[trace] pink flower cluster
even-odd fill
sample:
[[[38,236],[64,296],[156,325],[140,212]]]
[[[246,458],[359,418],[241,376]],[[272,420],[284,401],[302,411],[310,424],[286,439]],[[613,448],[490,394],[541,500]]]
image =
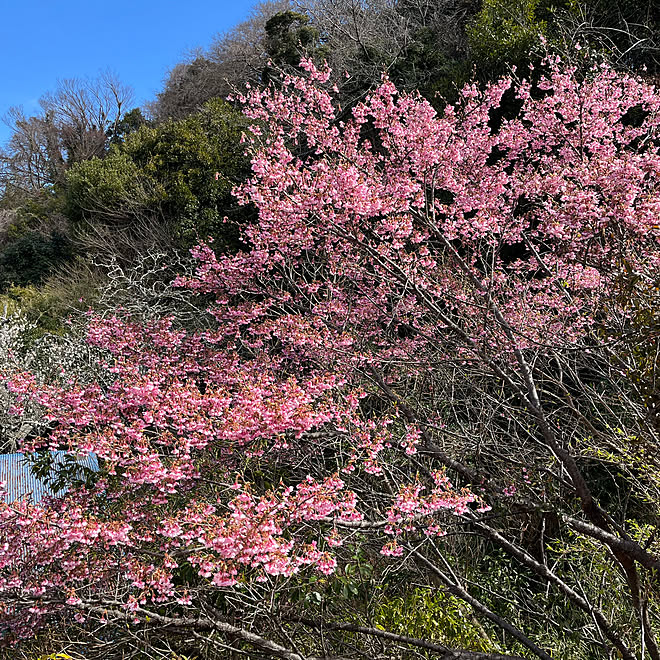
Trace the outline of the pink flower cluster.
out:
[[[214,329],[185,331],[170,318],[142,324],[119,312],[113,318],[90,317],[87,341],[106,356],[96,367],[97,379],[82,382],[66,377],[44,383],[30,373],[3,374],[17,415],[29,404],[39,406],[48,430],[25,444],[25,451],[54,448],[96,453],[102,466],[98,478],[38,507],[25,502],[0,505],[0,599],[9,605],[0,611],[0,624],[16,638],[29,637],[52,616],[68,612],[81,618],[86,599],[122,598],[120,606],[133,613],[144,603],[194,607],[196,596],[184,576],[192,565],[203,590],[234,588],[251,580],[268,581],[312,568],[328,576],[334,571],[347,527],[386,533],[383,555],[401,557],[405,535],[441,535],[444,516],[488,509],[475,493],[452,485],[442,471],[421,482],[415,461],[428,459],[426,429],[405,416],[396,392],[429,376],[440,362],[485,360],[506,369],[515,354],[540,345],[552,349],[575,344],[588,334],[596,311],[605,299],[617,304],[611,288],[623,271],[657,273],[660,206],[660,95],[650,86],[601,66],[582,79],[550,57],[539,89],[506,79],[481,90],[472,84],[464,89],[461,102],[439,114],[420,95],[399,93],[388,78],[345,119],[327,85],[329,73],[303,60],[304,76],[284,76],[279,85],[246,93],[245,114],[256,122],[245,141],[252,156],[252,177],[235,191],[240,202],[256,205],[260,221],[244,229],[249,251],[217,256],[208,244],[196,247],[197,273],[176,280],[192,294],[213,295]],[[517,117],[491,128],[493,113],[511,86],[522,107]],[[397,469],[397,488],[379,488],[394,464]],[[640,122],[627,121],[631,110],[641,110]],[[516,485],[506,484],[505,495],[514,495]]]

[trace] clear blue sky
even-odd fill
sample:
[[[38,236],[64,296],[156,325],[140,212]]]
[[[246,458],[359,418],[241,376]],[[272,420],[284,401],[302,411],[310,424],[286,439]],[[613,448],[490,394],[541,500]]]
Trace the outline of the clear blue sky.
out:
[[[123,83],[132,86],[135,92],[135,106],[154,98],[168,69],[182,60],[189,49],[208,46],[216,33],[226,30],[247,17],[256,0],[215,1],[191,0],[115,0],[108,2],[73,0],[0,0],[0,119],[12,105],[22,105],[28,115],[38,109],[37,100],[43,94],[54,89],[58,79],[75,77],[96,76],[100,71],[108,69],[116,73]],[[4,144],[9,136],[9,129],[0,121],[0,144]]]

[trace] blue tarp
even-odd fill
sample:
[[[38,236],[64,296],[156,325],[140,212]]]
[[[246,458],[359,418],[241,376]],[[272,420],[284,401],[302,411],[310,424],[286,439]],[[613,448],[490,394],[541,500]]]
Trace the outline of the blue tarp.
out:
[[[21,453],[0,454],[0,479],[6,492],[0,498],[4,501],[9,503],[19,500],[28,499],[35,504],[45,497],[63,495],[66,489],[54,491],[49,483],[51,475],[41,479],[35,476],[31,470],[26,455]],[[76,457],[76,462],[83,468],[95,471],[99,470],[98,460],[95,454],[91,453],[89,455]],[[64,451],[50,451],[53,462],[53,467],[65,464],[65,456],[70,458],[73,456]]]

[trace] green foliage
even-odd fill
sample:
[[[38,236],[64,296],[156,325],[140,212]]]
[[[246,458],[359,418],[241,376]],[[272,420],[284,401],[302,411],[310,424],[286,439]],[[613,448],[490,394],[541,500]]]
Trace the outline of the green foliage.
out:
[[[496,547],[488,546],[484,555],[469,569],[468,580],[473,587],[473,594],[493,611],[519,629],[541,648],[551,649],[551,656],[565,660],[599,660],[604,656],[600,639],[584,633],[584,613],[575,606],[567,606],[567,601],[558,590],[550,587],[534,573]],[[541,543],[526,548],[528,552],[551,567],[555,574],[570,582],[574,580],[579,584],[580,593],[591,603],[598,603],[601,610],[614,613],[618,633],[635,630],[634,611],[623,611],[618,600],[619,594],[627,588],[621,574],[602,546],[586,538],[571,534],[561,535],[555,530],[546,528],[547,537]],[[510,638],[506,642],[506,652],[527,658],[525,646]],[[531,532],[529,520],[522,528],[521,533]],[[485,627],[489,623],[482,620]]]
[[[11,286],[0,297],[0,311],[6,315],[20,312],[33,327],[28,334],[27,341],[37,339],[45,334],[63,334],[67,332],[66,320],[73,314],[79,314],[89,309],[96,299],[98,287],[102,280],[101,273],[95,271],[82,261],[73,261],[68,266],[67,272],[51,276],[43,286]]]
[[[379,551],[365,544],[366,539],[355,536],[353,544],[345,546],[346,554],[340,568],[330,577],[311,575],[300,579],[287,595],[294,607],[306,607],[312,612],[319,610],[326,616],[331,612],[341,620],[363,625],[367,621],[374,627],[397,634],[436,642],[454,648],[485,652],[501,650],[496,639],[478,622],[470,608],[455,597],[438,588],[414,584],[419,574],[404,567],[392,572],[385,570],[387,565]]]
[[[111,145],[123,143],[128,136],[136,132],[143,126],[150,126],[151,122],[144,116],[140,108],[135,108],[128,112],[114,125],[109,129],[107,134]]]
[[[322,60],[325,52],[320,42],[320,33],[318,29],[310,24],[309,17],[304,14],[288,10],[277,13],[266,22],[265,27],[266,38],[265,43],[267,51],[273,63],[279,66],[298,66],[302,55],[314,56]]]
[[[30,231],[7,245],[0,253],[0,291],[5,291],[12,285],[24,286],[34,284],[41,284],[57,268],[72,258],[74,254],[72,243],[66,235],[57,231],[47,234],[36,231]]]
[[[514,65],[524,70],[544,37],[552,49],[557,48],[570,60],[575,56],[575,45],[579,43],[593,52],[597,52],[615,65],[640,69],[645,66],[651,74],[660,70],[660,60],[657,56],[660,15],[652,10],[652,0],[641,2],[633,0],[484,0],[481,9],[467,27],[470,55],[479,79],[486,80],[502,74],[508,66]]]
[[[96,158],[73,166],[67,176],[67,199],[69,216],[74,223],[79,223],[86,219],[101,219],[106,222],[123,223],[136,213],[145,212],[150,208],[155,208],[160,198],[165,194],[161,191],[145,192],[144,175],[130,156],[116,148],[103,160]]]
[[[21,198],[7,215],[7,221],[0,234],[0,293],[6,292],[12,287],[29,287],[35,285],[40,285],[56,272],[70,264],[75,257],[77,251],[71,238],[61,189],[57,186],[51,186]],[[1,200],[9,204],[9,200]]]
[[[64,331],[63,322],[64,316],[58,302],[38,288],[33,286],[25,287],[12,286],[5,294],[0,295],[0,308],[6,314],[21,313],[30,321],[36,324],[26,333],[25,340],[28,343],[46,334],[60,334]]]
[[[211,234],[231,245],[233,240],[223,222],[233,203],[231,192],[233,185],[247,174],[248,166],[240,139],[245,126],[245,119],[219,98],[207,103],[200,112],[178,121],[171,120],[156,127],[144,126],[132,133],[103,160],[95,159],[74,166],[67,177],[70,216],[77,221],[126,224],[137,219],[172,224],[178,245],[189,246]]]
[[[145,175],[152,178],[164,191],[163,207],[166,217],[178,219],[177,234],[186,245],[212,234],[222,237],[222,219],[232,201],[230,193],[233,186],[247,171],[247,164],[240,141],[245,122],[242,116],[219,98],[206,103],[201,112],[180,121],[170,121],[156,128],[144,128],[128,138],[124,148],[126,153],[141,169]],[[221,176],[216,180],[213,172],[219,172]]]
[[[443,643],[450,647],[483,652],[493,651],[497,648],[477,622],[471,616],[469,610],[460,600],[440,590],[426,587],[414,587],[403,595],[384,601],[377,611],[373,621],[376,627],[398,634]]]
[[[4,250],[13,242],[32,232],[36,232],[46,235],[56,232],[66,234],[68,230],[68,224],[65,214],[66,210],[62,190],[56,186],[51,186],[34,193],[17,198],[5,195],[0,200],[0,209],[6,215],[3,224],[0,228],[0,251]]]
[[[496,69],[506,62],[517,64],[525,61],[531,49],[547,31],[547,22],[540,18],[542,0],[484,0],[481,10],[467,29],[472,59],[490,69]]]
[[[414,81],[419,91],[433,103],[439,102],[443,108],[446,101],[455,102],[457,90],[473,77],[471,63],[459,53],[449,53],[438,43],[440,35],[430,27],[423,27],[415,32],[409,45],[388,71],[390,77],[400,88],[409,88],[411,81]]]
[[[92,487],[99,477],[99,473],[86,466],[79,463],[73,455],[66,453],[58,464],[50,450],[43,450],[28,456],[29,467],[33,475],[41,480],[46,480],[52,491],[56,493],[61,490],[70,487]]]

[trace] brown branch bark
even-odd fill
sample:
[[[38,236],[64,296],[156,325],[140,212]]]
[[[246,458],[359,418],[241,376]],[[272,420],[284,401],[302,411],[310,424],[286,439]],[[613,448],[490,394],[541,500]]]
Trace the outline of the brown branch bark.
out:
[[[437,653],[440,660],[522,660],[520,656],[504,655],[498,653],[478,652],[455,649],[451,649],[443,645],[433,642],[396,634],[388,631],[344,622],[320,622],[305,618],[297,617],[292,617],[288,619],[310,627],[329,630],[338,630],[363,634],[380,638],[425,649]]]
[[[475,610],[483,615],[496,625],[516,639],[538,657],[544,660],[552,660],[551,656],[539,647],[522,632],[495,613],[451,579],[439,568],[421,553],[413,548],[406,548],[423,564],[432,571],[437,578],[442,582],[450,593],[471,605]]]

